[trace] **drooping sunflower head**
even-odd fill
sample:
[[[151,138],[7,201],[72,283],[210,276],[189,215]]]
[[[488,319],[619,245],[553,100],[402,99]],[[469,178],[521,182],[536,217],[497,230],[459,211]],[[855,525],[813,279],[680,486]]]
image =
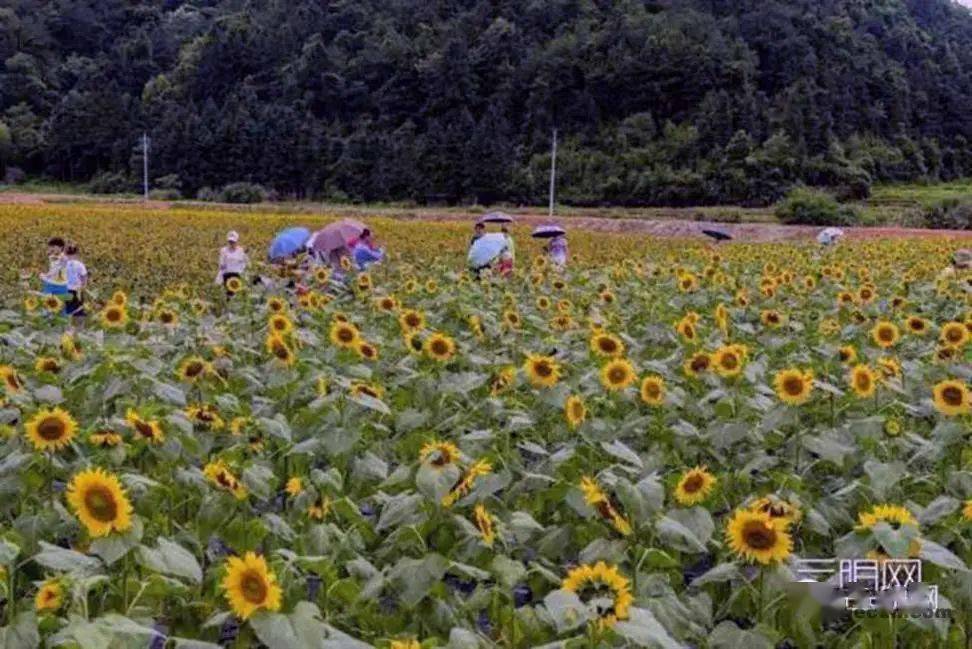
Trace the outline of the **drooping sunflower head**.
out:
[[[440,332],[436,332],[425,339],[423,346],[426,355],[439,362],[445,362],[451,359],[455,353],[456,349],[455,342],[448,336]]]
[[[15,368],[8,365],[0,365],[0,379],[2,379],[3,387],[7,394],[13,394],[20,393],[23,389],[23,384]]]
[[[774,387],[779,399],[788,405],[799,405],[808,401],[813,388],[814,375],[812,371],[795,368],[789,368],[779,371],[774,378]]]
[[[76,336],[69,332],[65,332],[60,339],[60,348],[62,356],[68,360],[79,360],[83,355],[82,347]]]
[[[294,497],[300,494],[303,489],[303,482],[301,478],[297,476],[293,476],[287,480],[285,487],[285,491],[289,496]]]
[[[459,461],[461,454],[458,448],[450,442],[442,441],[436,442],[429,442],[423,445],[419,453],[420,460],[438,468],[457,463]]]
[[[566,399],[564,409],[565,417],[570,427],[575,428],[585,421],[587,414],[587,409],[582,398],[578,395],[571,395]]]
[[[75,436],[77,429],[77,423],[68,412],[60,408],[38,410],[25,425],[27,437],[37,451],[57,451],[68,445]]]
[[[277,583],[276,576],[270,569],[264,557],[248,551],[243,557],[229,557],[226,563],[226,573],[221,585],[227,600],[235,615],[244,620],[248,619],[259,610],[276,611],[281,608],[282,590]]]
[[[786,530],[787,524],[781,519],[774,519],[768,513],[746,509],[738,509],[727,523],[726,536],[731,550],[740,558],[765,565],[785,560],[792,551],[792,538]]]
[[[139,413],[133,409],[129,409],[126,414],[126,421],[133,430],[138,438],[143,440],[151,444],[160,444],[164,441],[165,436],[160,424],[155,420],[149,420],[143,419]]]
[[[600,379],[603,387],[610,391],[618,391],[623,390],[630,386],[637,378],[635,370],[632,364],[626,359],[622,358],[618,358],[610,361],[601,368],[600,375]]]
[[[838,357],[841,363],[846,364],[855,363],[857,359],[857,351],[853,345],[843,345],[838,351]]]
[[[617,336],[606,332],[600,332],[591,337],[590,344],[590,348],[596,355],[607,358],[618,358],[624,355],[625,350],[625,346],[621,339]]]
[[[132,506],[118,478],[114,475],[98,468],[81,471],[74,475],[67,488],[67,501],[77,517],[90,536],[95,538],[107,536],[113,532],[124,532],[131,528]]]
[[[531,384],[535,387],[551,387],[559,381],[561,374],[561,365],[551,356],[532,354],[528,354],[523,366],[523,370]]]
[[[350,393],[352,397],[366,396],[376,399],[381,399],[384,393],[384,389],[379,385],[372,383],[368,383],[361,381],[353,381],[350,387]]]
[[[972,392],[962,380],[950,379],[937,383],[932,390],[934,407],[941,413],[947,416],[963,415],[972,412]]]
[[[758,498],[748,508],[753,511],[764,513],[775,521],[781,521],[789,526],[798,523],[802,517],[802,513],[799,506],[774,495]]]
[[[629,580],[621,574],[617,567],[599,561],[596,565],[583,564],[569,571],[561,585],[562,589],[576,594],[597,616],[596,624],[602,627],[612,627],[617,621],[627,619],[634,598],[631,593]]]
[[[293,350],[283,337],[275,334],[271,334],[267,336],[266,345],[267,350],[270,354],[275,362],[284,366],[292,366],[296,361],[296,357]]]
[[[489,512],[483,504],[479,503],[474,507],[473,517],[474,523],[479,532],[482,543],[488,547],[492,547],[495,541],[496,534],[494,517]]]
[[[699,466],[684,472],[676,485],[674,496],[677,502],[685,506],[692,506],[704,501],[713,490],[717,481],[715,477],[709,472],[705,466]]]
[[[111,448],[119,445],[123,443],[121,435],[111,430],[102,429],[93,432],[89,434],[88,439],[89,443],[95,446],[103,448]]]
[[[59,610],[64,602],[64,585],[61,579],[55,578],[51,578],[42,583],[37,592],[34,599],[35,609],[39,612],[51,611],[52,612]]]
[[[876,345],[882,348],[889,348],[896,344],[900,338],[900,332],[898,328],[894,323],[887,321],[878,321],[871,330],[871,336]]]
[[[918,527],[918,521],[908,510],[898,505],[883,504],[874,506],[869,511],[859,512],[859,523],[858,527],[864,529],[872,529],[877,523],[882,522],[886,523],[894,529],[898,529],[903,526],[907,526]]]

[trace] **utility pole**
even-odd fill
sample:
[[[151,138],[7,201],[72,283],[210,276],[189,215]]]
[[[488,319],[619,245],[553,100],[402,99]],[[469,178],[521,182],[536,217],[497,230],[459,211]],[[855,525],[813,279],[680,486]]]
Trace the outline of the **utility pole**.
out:
[[[147,133],[143,132],[142,137],[142,150],[143,172],[143,196],[145,201],[147,202],[149,198],[148,164],[149,147],[150,141],[147,135]]]
[[[554,127],[553,132],[551,162],[550,177],[549,194],[549,209],[548,216],[552,219],[554,210],[555,192],[556,163],[557,143],[557,129]]]

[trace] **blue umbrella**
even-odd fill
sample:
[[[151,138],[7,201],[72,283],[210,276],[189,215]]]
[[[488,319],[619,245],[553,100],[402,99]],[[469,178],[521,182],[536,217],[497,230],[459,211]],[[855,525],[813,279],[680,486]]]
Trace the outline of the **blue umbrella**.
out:
[[[475,241],[470,248],[468,255],[468,261],[471,268],[481,268],[488,265],[502,253],[502,251],[509,246],[504,233],[490,233],[484,235]]]
[[[278,260],[289,257],[303,248],[311,235],[308,229],[301,227],[292,227],[284,230],[278,233],[271,243],[269,249],[269,257],[271,261]]]

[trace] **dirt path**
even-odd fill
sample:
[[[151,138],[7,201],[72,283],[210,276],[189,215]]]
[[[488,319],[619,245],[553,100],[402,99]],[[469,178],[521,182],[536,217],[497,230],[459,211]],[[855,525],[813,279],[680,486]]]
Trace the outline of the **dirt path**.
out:
[[[638,234],[659,237],[696,238],[705,236],[702,230],[715,230],[729,235],[735,240],[752,242],[787,241],[813,238],[822,228],[814,226],[794,226],[759,222],[725,223],[695,219],[696,209],[662,209],[650,210],[646,218],[622,218],[575,215],[557,217],[553,220],[569,228],[600,232],[623,234]],[[474,215],[454,209],[335,206],[326,206],[326,213],[363,218],[369,215],[408,220],[418,220],[434,222],[472,222]],[[0,204],[27,204],[31,205],[87,202],[96,204],[140,206],[146,209],[165,210],[173,208],[171,202],[121,198],[107,199],[82,195],[36,194],[0,192]],[[889,227],[848,227],[843,229],[849,239],[940,237],[972,238],[972,231],[941,230]],[[321,214],[320,204],[293,204],[254,206],[243,206],[227,204],[198,203],[207,209],[239,210],[254,213],[292,209],[295,214]],[[546,215],[528,211],[513,211],[519,224],[534,226],[552,222]],[[183,202],[178,205],[192,206],[194,202]]]

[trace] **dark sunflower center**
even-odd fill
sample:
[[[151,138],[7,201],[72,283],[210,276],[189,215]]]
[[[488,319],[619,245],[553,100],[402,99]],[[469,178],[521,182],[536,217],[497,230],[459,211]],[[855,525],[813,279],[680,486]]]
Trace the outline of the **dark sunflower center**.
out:
[[[742,532],[742,536],[747,546],[756,550],[764,550],[772,548],[776,544],[777,536],[776,531],[771,527],[766,525],[760,521],[751,521],[745,525]]]
[[[574,401],[571,405],[571,412],[574,419],[579,419],[583,417],[585,413],[583,404],[578,401]]]
[[[788,394],[794,396],[800,395],[803,391],[804,387],[804,383],[802,378],[794,376],[786,378],[783,383],[784,391]]]
[[[197,361],[193,361],[188,363],[186,367],[185,373],[187,377],[195,377],[201,374],[203,370],[203,364]]]
[[[683,485],[683,490],[687,493],[694,493],[700,490],[704,484],[704,479],[701,475],[695,474],[691,474],[685,481]]]
[[[155,436],[155,432],[153,428],[149,423],[145,422],[139,422],[134,425],[136,430],[142,437],[152,438]]]
[[[707,369],[709,365],[709,358],[706,356],[698,356],[692,359],[691,367],[695,371],[703,371]]]
[[[109,489],[100,486],[91,488],[85,493],[84,502],[90,516],[100,522],[105,523],[112,522],[117,518],[118,512],[118,505],[113,494]]]
[[[444,355],[448,353],[448,346],[446,342],[437,338],[436,340],[432,341],[431,348],[433,354],[440,356]]]
[[[267,584],[260,574],[254,571],[249,571],[242,576],[240,583],[240,588],[244,598],[251,604],[262,604],[265,600],[268,594],[268,589]]]
[[[957,327],[952,327],[945,330],[945,338],[951,342],[956,343],[961,340],[963,336],[963,332]]]
[[[553,373],[553,369],[548,362],[544,361],[539,361],[534,364],[534,370],[537,375],[544,378],[550,377]]]
[[[48,417],[41,421],[37,428],[38,433],[43,440],[52,441],[56,441],[62,438],[66,434],[66,429],[63,422],[59,419],[55,417]]]
[[[411,327],[417,327],[420,323],[420,319],[414,314],[408,314],[405,319],[407,325]]]
[[[287,322],[282,319],[274,319],[274,328],[278,331],[284,331],[287,327]]]
[[[880,339],[884,342],[889,342],[893,340],[894,336],[893,331],[889,328],[885,327],[880,329],[878,333]]]
[[[738,366],[738,360],[734,354],[728,353],[721,356],[721,364],[723,368],[731,370],[734,369]]]
[[[107,320],[111,322],[116,322],[120,320],[121,316],[120,312],[116,309],[111,309],[107,311],[106,316]]]
[[[12,373],[5,375],[6,382],[12,389],[16,390],[20,390],[20,383],[16,375]]]
[[[276,358],[283,360],[287,360],[290,356],[290,352],[288,348],[284,344],[280,343],[275,343],[273,352]]]
[[[613,339],[607,338],[602,338],[599,342],[600,349],[606,353],[614,353],[617,349],[617,345]]]
[[[772,313],[767,316],[767,321],[771,324],[777,324],[779,321],[779,317],[776,313]]]
[[[660,385],[654,382],[646,383],[644,390],[646,395],[652,398],[658,398],[661,392]]]
[[[866,390],[870,388],[871,384],[871,379],[869,375],[865,372],[861,372],[856,375],[855,379],[855,383],[860,390]]]
[[[941,391],[942,398],[949,406],[958,406],[962,404],[963,400],[963,393],[958,387],[952,386],[947,386]]]
[[[614,367],[610,369],[608,375],[609,381],[614,384],[618,384],[624,382],[627,377],[627,371],[622,367]]]

